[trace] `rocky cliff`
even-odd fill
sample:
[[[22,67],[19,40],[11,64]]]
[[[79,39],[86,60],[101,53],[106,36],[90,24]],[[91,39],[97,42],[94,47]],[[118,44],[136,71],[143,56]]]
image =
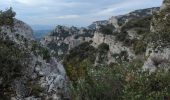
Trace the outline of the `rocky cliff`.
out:
[[[169,38],[170,40],[170,5],[169,7],[170,1],[168,0],[164,0],[163,5],[161,7],[160,11],[154,15],[152,20],[150,29],[151,33],[150,37],[150,43],[148,45],[146,55],[148,56],[148,60],[145,62],[144,67],[144,68],[149,69],[153,71],[155,71],[157,68],[164,67],[168,69],[169,69],[169,64],[170,56],[169,52],[170,48],[169,47],[170,43]]]
[[[86,41],[90,41],[93,36],[93,34],[94,30],[92,29],[83,28],[71,27],[62,26],[58,25],[55,29],[42,39],[41,38],[41,43],[48,47],[52,50],[53,50],[54,55],[59,59],[57,60],[62,60],[65,54],[67,54],[70,49],[73,48]]]
[[[138,100],[143,99],[147,100],[152,98],[157,99],[168,98],[169,88],[169,73],[168,73],[170,57],[170,24],[169,0],[164,0],[164,2],[160,9],[158,8],[153,8],[137,10],[124,15],[116,16],[112,16],[110,19],[102,21],[97,21],[93,23],[87,28],[69,27],[57,25],[54,30],[44,37],[39,42],[33,39],[33,32],[29,25],[25,24],[25,23],[14,18],[15,13],[10,9],[0,13],[0,89],[0,97],[4,100],[10,99],[15,100],[66,100],[71,98],[74,100],[112,100],[113,98],[119,100],[128,98],[131,100]],[[166,73],[161,73],[160,68],[166,69]],[[68,89],[68,78],[69,78],[69,85],[72,87]],[[69,96],[71,91],[73,95]]]
[[[102,43],[106,43],[110,48],[110,53],[108,53],[109,57],[109,59],[111,58],[110,56],[115,53],[119,53],[122,51],[128,51],[129,57],[129,59],[132,59],[134,57],[134,53],[133,50],[126,46],[123,45],[125,44],[121,42],[123,41],[116,40],[116,37],[121,37],[121,40],[124,40],[125,38],[131,40],[135,38],[139,37],[140,31],[141,33],[150,29],[146,26],[130,26],[131,23],[136,22],[136,24],[139,19],[142,19],[150,17],[160,9],[158,8],[151,8],[147,9],[137,10],[136,11],[128,13],[129,14],[118,16],[114,16],[112,17],[108,20],[101,21],[97,21],[93,23],[87,28],[68,27],[64,26],[58,26],[51,32],[41,40],[41,43],[53,50],[54,54],[60,60],[62,60],[64,56],[68,53],[69,50],[85,42],[93,42],[93,46],[96,47],[100,44]],[[115,33],[119,33],[117,36],[113,34],[109,34],[110,30],[110,29]],[[114,62],[112,61],[108,60],[110,61],[108,62]],[[106,33],[104,32],[102,31],[106,31]],[[149,23],[150,25],[149,21],[147,24]]]
[[[170,0],[164,0],[163,4],[160,9],[158,8],[152,8],[140,10],[135,11],[125,15],[111,17],[108,21],[99,21],[92,25],[94,30],[93,35],[90,42],[86,41],[68,51],[68,54],[65,55],[63,62],[65,68],[68,76],[74,89],[72,95],[75,100],[114,100],[122,100],[126,99],[133,100],[168,100],[170,92],[169,90],[170,78],[169,80],[170,51],[170,23],[169,19],[170,11]]]
[[[46,99],[59,100],[68,97],[67,93],[66,80],[66,74],[64,69],[62,65],[58,62],[56,58],[52,56],[48,49],[41,44],[34,40],[32,36],[33,32],[29,25],[12,17],[10,19],[11,23],[5,21],[8,20],[6,17],[2,17],[3,19],[3,21],[1,21],[0,30],[0,41],[1,39],[0,48],[1,46],[0,55],[0,60],[1,66],[0,73],[1,71],[0,77],[1,81],[0,82],[0,96],[2,100],[39,100],[43,99],[48,100]],[[6,12],[13,10],[11,9],[8,10],[2,13],[2,16]]]

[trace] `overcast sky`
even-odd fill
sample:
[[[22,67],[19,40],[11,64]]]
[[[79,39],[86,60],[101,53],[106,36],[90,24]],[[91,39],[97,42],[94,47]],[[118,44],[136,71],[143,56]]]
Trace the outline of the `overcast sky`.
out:
[[[0,0],[0,9],[3,10],[12,6],[15,11],[16,11],[17,15],[16,17],[21,20],[31,25],[57,25],[59,24],[63,25],[86,26],[93,22],[94,21],[108,19],[109,17],[127,13],[134,10],[152,7],[157,7],[161,5],[162,1],[163,0]]]

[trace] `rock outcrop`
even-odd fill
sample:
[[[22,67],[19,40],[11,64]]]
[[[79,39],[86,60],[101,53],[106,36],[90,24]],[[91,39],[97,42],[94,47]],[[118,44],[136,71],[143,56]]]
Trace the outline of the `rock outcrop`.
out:
[[[154,71],[158,68],[164,68],[169,69],[169,65],[170,57],[169,59],[170,53],[169,55],[170,45],[170,40],[169,42],[170,36],[170,5],[170,1],[168,0],[164,0],[163,5],[161,7],[160,11],[156,14],[153,17],[151,25],[151,33],[154,34],[150,37],[152,37],[152,41],[148,44],[148,46],[147,50],[146,55],[148,58],[144,65],[145,70],[146,69],[151,69],[149,70]]]
[[[86,41],[90,41],[93,36],[93,34],[94,30],[85,28],[70,27],[62,26],[58,25],[55,29],[42,39],[41,38],[41,43],[48,47],[52,50],[53,50],[54,55],[59,59],[57,60],[62,60],[65,54],[67,54],[70,49],[73,48]]]
[[[66,80],[66,74],[64,69],[62,65],[58,62],[56,58],[51,56],[51,55],[47,48],[42,46],[43,45],[39,43],[34,40],[32,36],[33,32],[29,25],[28,25],[23,22],[16,19],[14,19],[14,23],[13,26],[6,25],[0,26],[0,36],[2,41],[6,41],[7,42],[11,41],[13,43],[12,45],[20,50],[24,53],[24,56],[20,65],[22,65],[22,76],[15,78],[11,83],[11,87],[14,93],[8,95],[8,98],[10,98],[10,95],[12,100],[41,100],[44,98],[45,100],[50,99],[55,100],[59,100],[68,97],[67,93]],[[0,76],[0,79],[4,80],[4,78]],[[0,83],[1,86],[4,83]]]
[[[133,51],[128,48],[130,47],[123,46],[124,44],[119,41],[115,40],[115,36],[113,35],[105,35],[100,32],[98,32],[102,27],[106,27],[111,24],[113,27],[112,31],[120,33],[122,32],[122,27],[124,27],[129,21],[134,20],[141,18],[145,18],[146,17],[154,15],[152,14],[159,10],[159,8],[150,8],[148,9],[137,10],[128,14],[119,16],[114,16],[109,19],[110,20],[97,21],[88,26],[88,28],[67,27],[65,26],[57,26],[54,30],[44,37],[41,41],[41,43],[53,50],[54,55],[61,61],[66,54],[67,54],[69,50],[85,42],[93,42],[94,46],[96,47],[102,43],[105,43],[109,45],[111,49],[110,50],[113,54],[116,53],[118,53],[122,51],[127,50],[130,56],[128,57],[133,58],[134,56],[134,55]],[[136,29],[129,28],[127,31],[128,35],[127,37],[131,37],[131,39],[137,38],[138,37]]]

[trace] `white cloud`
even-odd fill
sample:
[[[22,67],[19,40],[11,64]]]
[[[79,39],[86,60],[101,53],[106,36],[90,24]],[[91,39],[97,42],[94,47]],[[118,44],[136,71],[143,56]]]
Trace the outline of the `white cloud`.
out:
[[[109,19],[108,18],[111,16],[115,16],[121,14],[127,13],[134,10],[139,9],[156,6],[160,6],[162,1],[163,0],[0,0],[0,9],[3,10],[12,6],[14,10],[17,14],[17,18],[26,22],[29,24],[44,24],[48,25],[53,24],[53,25],[62,24],[85,25],[88,25],[92,23],[92,21]]]
[[[80,16],[78,15],[65,15],[63,16],[57,16],[56,19],[73,19],[80,18]]]
[[[111,5],[108,6],[104,9],[103,10],[99,9],[95,15],[99,16],[106,15],[104,16],[113,15],[114,12],[117,12],[117,14],[121,14],[122,13],[117,11],[120,11],[122,8],[127,14],[127,11],[138,9],[150,7],[153,2],[153,1],[157,3],[157,4],[161,4],[160,3],[161,0],[124,0],[124,1]]]

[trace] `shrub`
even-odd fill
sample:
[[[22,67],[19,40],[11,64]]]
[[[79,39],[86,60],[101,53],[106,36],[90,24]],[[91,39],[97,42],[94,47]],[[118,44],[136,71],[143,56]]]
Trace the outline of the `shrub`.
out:
[[[123,42],[127,39],[128,33],[126,32],[121,32],[116,35],[116,40]]]
[[[128,51],[121,51],[120,53],[116,53],[111,56],[114,57],[116,62],[122,64],[120,63],[127,62],[129,61],[128,56],[129,56],[127,52]]]
[[[128,30],[129,29],[138,27],[139,28],[143,28],[147,30],[151,30],[148,28],[150,28],[150,24],[152,17],[153,16],[146,16],[148,17],[143,17],[145,18],[131,20],[124,25],[121,30],[124,31]]]
[[[85,73],[83,77],[78,77],[76,76],[81,76],[80,74],[76,74],[79,72],[76,72],[77,70],[70,72],[72,74],[78,78],[76,80],[76,86],[75,84],[71,86],[71,93],[72,99],[77,100],[124,100],[122,99],[129,100],[166,100],[170,95],[170,77],[169,79],[170,72],[159,69],[156,70],[156,72],[151,73],[148,71],[143,71],[142,69],[143,63],[141,59],[137,59],[130,62],[126,62],[115,64],[111,64],[108,66],[98,66],[94,67],[92,64],[88,63],[82,63],[76,68],[83,66],[85,66],[85,71],[82,72],[86,72]],[[127,53],[123,52],[118,55],[124,55]],[[71,82],[75,83],[75,80],[71,80]],[[69,67],[72,68],[73,66]],[[75,64],[74,67],[75,69]]]
[[[38,82],[39,81],[34,80],[36,81],[28,80],[25,85],[26,85],[29,91],[29,96],[33,96],[32,95],[36,97],[41,97],[41,93],[42,93],[46,90],[42,87],[41,86]],[[38,78],[40,77],[38,77],[37,80],[40,80]]]
[[[13,18],[14,18],[16,14],[12,9],[12,8],[8,9],[7,10],[3,12],[2,10],[0,13],[0,26],[5,25],[13,26]]]
[[[133,79],[126,84],[124,92],[124,99],[129,100],[147,100],[167,100],[169,98],[170,94],[170,86],[169,88],[170,82],[169,84],[170,78],[169,79],[170,72],[163,71],[161,70],[157,70],[156,72],[150,73],[147,70],[146,72],[144,71],[135,72],[133,76]]]
[[[99,31],[100,32],[103,34],[108,35],[112,35],[113,33],[114,28],[115,29],[113,25],[111,24],[109,24],[105,26],[104,25],[100,26]]]
[[[105,44],[107,43],[103,43],[99,45],[98,48],[98,52],[103,53],[110,51],[109,50],[109,45]]]
[[[141,54],[145,52],[146,50],[147,44],[143,41],[145,40],[136,40],[138,39],[134,40],[133,47],[133,51],[134,49],[135,54]]]
[[[11,87],[12,89],[11,82],[17,78],[22,76],[22,69],[24,65],[22,63],[24,55],[24,53],[15,46],[13,42],[8,40],[9,41],[5,41],[1,39],[0,40],[0,77],[3,79],[1,80],[3,84],[0,84],[0,88],[1,92],[0,93],[0,97],[5,98],[5,97],[9,97],[11,94],[12,92],[13,94]]]
[[[85,78],[80,78],[77,83],[76,87],[72,87],[72,96],[74,99],[75,100],[111,100],[115,99],[117,100],[121,99],[121,96],[120,96],[122,92],[121,90],[123,89],[123,78],[119,78],[124,75],[120,72],[121,66],[116,66],[112,67],[104,66],[90,67],[89,65],[87,76],[89,77]]]
[[[32,41],[32,46],[31,51],[33,51],[35,55],[41,55],[45,61],[46,60],[48,63],[50,61],[51,57],[50,51],[45,47],[44,47],[36,41]]]
[[[75,82],[76,84],[76,81],[79,79],[77,78],[84,77],[88,74],[86,74],[87,72],[87,67],[89,64],[93,64],[95,60],[96,49],[87,42],[84,43],[70,50],[69,54],[65,56],[63,63],[66,70],[68,77],[69,75],[70,80]]]

